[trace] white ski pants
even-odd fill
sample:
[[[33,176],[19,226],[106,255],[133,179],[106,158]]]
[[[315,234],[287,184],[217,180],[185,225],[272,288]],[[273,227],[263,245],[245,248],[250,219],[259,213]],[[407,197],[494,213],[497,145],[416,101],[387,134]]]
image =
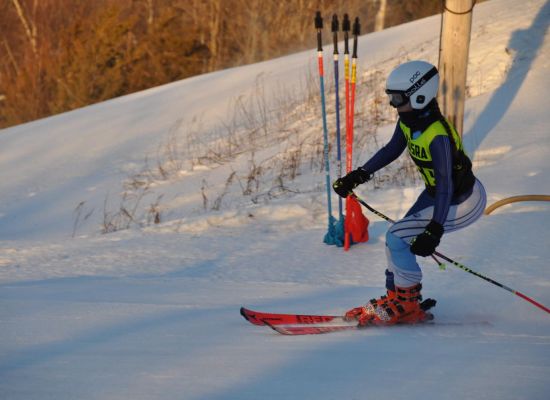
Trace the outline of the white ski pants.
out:
[[[426,226],[432,218],[434,210],[434,200],[424,191],[403,219],[398,220],[391,226],[386,235],[386,253],[388,265],[386,288],[393,290],[394,285],[401,287],[409,287],[420,283],[422,279],[422,272],[416,260],[416,256],[410,251],[410,244],[415,237],[423,232]],[[483,185],[476,179],[471,195],[460,203],[451,205],[444,226],[444,234],[464,228],[480,218],[486,206],[486,195]]]

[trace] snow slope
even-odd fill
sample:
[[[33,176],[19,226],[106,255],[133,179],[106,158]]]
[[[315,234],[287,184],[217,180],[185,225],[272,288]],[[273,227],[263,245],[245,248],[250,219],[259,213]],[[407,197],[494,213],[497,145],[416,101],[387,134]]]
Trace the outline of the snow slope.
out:
[[[282,86],[299,87],[317,56],[313,50],[270,61],[193,78],[35,122],[0,131],[0,399],[272,399],[547,399],[550,388],[550,317],[518,297],[451,266],[443,271],[428,260],[423,261],[425,294],[439,300],[434,312],[439,325],[366,330],[311,337],[281,337],[269,330],[248,325],[237,313],[241,305],[264,310],[339,313],[382,293],[384,282],[384,234],[388,224],[369,214],[371,240],[346,252],[321,242],[326,229],[325,197],[321,171],[303,172],[294,184],[303,191],[256,204],[232,198],[218,210],[201,210],[200,182],[206,180],[217,190],[222,190],[229,170],[245,160],[215,167],[185,168],[178,177],[153,183],[152,196],[166,194],[163,223],[99,235],[106,196],[114,202],[127,175],[135,173],[169,136],[173,126],[188,126],[199,115],[205,129],[226,117],[233,97],[254,92],[254,78],[263,76],[268,95]],[[474,159],[476,174],[486,186],[490,202],[521,194],[550,194],[550,145],[546,107],[550,61],[550,1],[491,0],[476,6],[471,45],[464,142]],[[485,275],[550,305],[548,204],[524,203],[505,206],[466,230],[444,237],[440,251]],[[359,73],[365,73],[375,68],[388,71],[401,59],[422,57],[436,63],[440,17],[436,16],[361,37]],[[422,188],[417,185],[374,190],[367,186],[358,191],[371,205],[395,219],[404,213]],[[76,208],[81,202],[90,217],[75,230]],[[307,131],[313,124],[308,116],[296,129]],[[381,138],[391,133],[392,125],[380,128]],[[369,148],[357,149],[367,157]],[[268,153],[282,147],[261,149]]]

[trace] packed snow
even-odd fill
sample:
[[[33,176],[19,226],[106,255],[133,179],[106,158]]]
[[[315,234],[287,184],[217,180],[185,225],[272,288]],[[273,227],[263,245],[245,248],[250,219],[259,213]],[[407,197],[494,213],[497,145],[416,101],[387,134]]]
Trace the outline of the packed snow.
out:
[[[242,305],[262,311],[339,314],[384,293],[384,234],[389,224],[365,210],[370,222],[370,242],[352,246],[349,251],[322,243],[328,227],[323,170],[302,164],[294,180],[258,191],[256,197],[243,195],[243,168],[293,148],[293,139],[322,134],[319,104],[294,106],[304,117],[293,121],[286,140],[265,140],[250,152],[238,152],[231,159],[197,163],[187,151],[176,151],[182,135],[196,131],[183,150],[213,148],[226,142],[212,126],[228,121],[236,98],[278,98],[281,90],[304,90],[304,80],[317,78],[315,49],[275,60],[207,74],[0,131],[0,399],[241,399],[548,399],[550,391],[550,315],[505,290],[450,265],[443,271],[428,258],[423,259],[424,295],[438,300],[433,324],[370,329],[313,336],[289,337],[247,323],[238,313]],[[470,55],[464,143],[474,162],[475,173],[486,187],[489,204],[507,197],[526,194],[550,194],[550,140],[546,93],[550,92],[550,1],[491,0],[475,6]],[[439,251],[480,273],[550,306],[550,274],[549,205],[543,201],[506,205],[464,230],[444,236]],[[358,70],[363,78],[376,69],[380,86],[389,70],[405,59],[422,58],[437,64],[440,15],[360,37]],[[365,185],[356,192],[375,208],[395,219],[404,214],[422,189],[420,181],[381,186]],[[125,193],[138,212],[125,225],[113,217]],[[356,165],[374,152],[371,142],[361,141],[362,127],[356,127]],[[378,146],[392,133],[395,119],[378,127]],[[173,157],[163,157],[165,176],[149,174],[167,148]],[[332,74],[331,46],[325,48],[325,71]],[[365,85],[357,87],[359,96],[375,89]],[[371,112],[359,101],[356,113]],[[334,130],[334,115],[329,115],[330,130]],[[336,217],[337,199],[331,195]],[[145,176],[148,185],[136,184]]]

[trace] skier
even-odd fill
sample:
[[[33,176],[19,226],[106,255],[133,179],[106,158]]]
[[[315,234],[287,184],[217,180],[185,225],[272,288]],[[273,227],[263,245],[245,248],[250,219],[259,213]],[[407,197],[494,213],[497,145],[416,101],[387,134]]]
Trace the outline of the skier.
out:
[[[485,210],[486,198],[484,187],[472,172],[472,163],[464,151],[461,139],[454,128],[441,114],[436,98],[439,82],[439,75],[436,66],[424,61],[409,61],[392,70],[386,81],[386,92],[393,107],[397,109],[399,117],[392,139],[361,167],[334,182],[332,187],[338,195],[345,198],[360,184],[367,182],[372,178],[372,174],[394,161],[406,148],[421,174],[425,184],[425,189],[405,216],[390,227],[386,235],[387,268],[386,273],[386,295],[370,301],[365,305],[351,309],[344,315],[349,320],[357,319],[360,325],[392,325],[398,323],[418,323],[432,317],[424,310],[436,302],[421,304],[422,272],[416,260],[416,255],[424,257],[431,255],[439,244],[443,234],[464,228],[477,220]]]

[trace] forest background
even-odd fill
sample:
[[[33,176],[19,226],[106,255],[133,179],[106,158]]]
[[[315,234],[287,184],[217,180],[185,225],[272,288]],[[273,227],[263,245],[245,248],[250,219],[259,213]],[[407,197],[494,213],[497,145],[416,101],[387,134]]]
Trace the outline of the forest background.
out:
[[[0,122],[1,129],[196,75],[270,59],[314,47],[316,39],[313,23],[315,11],[320,10],[325,18],[325,43],[331,43],[330,19],[335,12],[341,18],[347,12],[351,18],[360,17],[362,34],[443,12],[443,0],[349,0],[343,1],[325,0],[21,0],[0,0]]]

